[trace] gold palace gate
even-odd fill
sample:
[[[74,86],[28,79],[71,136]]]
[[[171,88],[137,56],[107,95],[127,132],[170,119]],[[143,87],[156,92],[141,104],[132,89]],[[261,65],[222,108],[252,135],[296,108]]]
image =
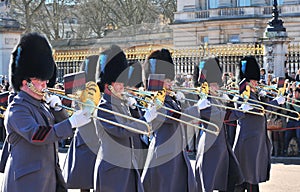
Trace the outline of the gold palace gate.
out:
[[[204,58],[212,56],[217,56],[219,59],[223,69],[223,72],[229,72],[236,73],[236,68],[241,58],[246,55],[254,55],[261,66],[263,66],[263,57],[264,52],[262,44],[232,44],[230,45],[204,45],[203,47],[187,49],[168,48],[172,54],[173,59],[175,66],[175,70],[176,74],[192,74],[195,66]],[[104,49],[100,48],[92,48],[94,49],[76,50],[54,50],[54,57],[58,67],[58,81],[62,81],[65,74],[77,72],[80,70],[80,66],[87,56],[98,54]],[[300,61],[300,45],[290,44],[288,47],[288,53],[286,56],[286,67],[288,68],[288,72],[295,73],[299,69]],[[142,63],[152,51],[163,47],[154,47],[150,45],[147,47],[136,47],[123,50],[125,51],[128,61],[138,61]]]

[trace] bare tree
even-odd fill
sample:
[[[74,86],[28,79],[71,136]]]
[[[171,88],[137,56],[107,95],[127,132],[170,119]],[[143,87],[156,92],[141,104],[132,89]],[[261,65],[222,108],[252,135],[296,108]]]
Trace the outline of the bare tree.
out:
[[[26,32],[30,32],[32,31],[32,27],[34,23],[34,17],[36,14],[41,8],[45,2],[47,0],[39,0],[41,1],[33,0],[11,0],[11,10],[13,11],[12,15],[19,21],[22,27],[24,27],[25,31]]]
[[[63,24],[62,19],[64,12],[64,0],[63,0],[59,4],[57,0],[54,0],[52,3],[44,4],[41,9],[37,12],[36,18],[43,18],[38,20],[40,21],[35,23],[35,28],[40,31],[41,31],[47,35],[50,39],[59,39],[61,34],[63,34],[64,30],[64,22]],[[61,29],[61,33],[60,32]]]
[[[109,20],[107,16],[108,12],[108,10],[106,6],[104,6],[102,2],[97,0],[83,0],[76,11],[74,9],[73,13],[79,20],[80,25],[79,26],[77,33],[77,37],[81,38],[90,37],[96,37],[100,38],[103,37],[103,32],[105,31],[106,27],[109,22]]]
[[[33,30],[44,33],[51,39],[56,39],[65,38],[64,33],[69,32],[75,34],[77,38],[102,37],[106,31],[112,28],[114,29],[122,27],[133,26],[144,23],[154,23],[164,15],[164,18],[173,21],[173,13],[176,9],[176,0],[93,0],[11,0],[11,10],[14,18],[16,18],[28,33]]]
[[[159,8],[160,12],[165,18],[166,19],[170,21],[171,23],[174,19],[174,12],[176,12],[177,4],[177,0],[154,0],[152,1],[154,5],[155,5]]]
[[[109,12],[107,16],[108,16],[112,23],[113,22],[115,25],[120,26],[127,26],[139,24],[145,22],[145,23],[150,22],[154,22],[157,17],[158,13],[158,12],[153,6],[149,0],[99,0],[104,4],[102,5],[106,6]]]

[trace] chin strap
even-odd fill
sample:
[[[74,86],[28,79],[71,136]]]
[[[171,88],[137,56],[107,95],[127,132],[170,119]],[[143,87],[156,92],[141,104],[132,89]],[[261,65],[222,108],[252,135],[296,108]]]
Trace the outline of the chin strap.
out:
[[[116,92],[112,85],[109,85],[108,88],[109,91],[116,97],[122,100],[124,100],[124,99],[121,93]]]
[[[44,96],[46,94],[43,92],[38,90],[32,83],[30,79],[27,79],[29,80],[25,80],[27,81],[27,85],[29,89],[40,96]]]

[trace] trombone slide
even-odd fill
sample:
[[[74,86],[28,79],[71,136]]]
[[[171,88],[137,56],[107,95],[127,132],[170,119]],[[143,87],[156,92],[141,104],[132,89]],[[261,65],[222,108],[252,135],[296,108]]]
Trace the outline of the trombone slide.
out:
[[[182,112],[176,111],[176,113],[178,113],[181,115],[193,120],[200,121],[205,124],[207,124],[213,126],[216,130],[214,131],[207,129],[191,123],[184,121],[181,119],[176,118],[160,112],[156,112],[159,113],[157,114],[165,117],[179,122],[202,130],[215,135],[219,135],[218,134],[220,130],[219,127],[215,124],[205,120],[195,117],[191,115],[186,114]],[[161,101],[156,102],[154,101],[149,101],[145,99],[138,97],[129,93],[125,92],[124,94],[130,97],[137,98],[135,99],[141,100],[144,102],[152,104],[156,104],[157,107],[165,109],[165,110],[174,111],[174,109],[169,108],[162,105]],[[137,105],[137,107],[141,107],[145,108],[146,107]]]
[[[75,98],[70,97],[54,92],[48,91],[50,90],[45,90],[45,92],[49,94],[53,94],[65,99],[71,100],[76,102],[82,105],[83,106],[89,107],[91,108],[100,110],[105,112],[108,113],[137,122],[143,124],[147,127],[148,131],[144,131],[127,126],[110,120],[95,116],[90,116],[92,117],[105,122],[112,124],[116,126],[119,126],[125,129],[141,134],[150,135],[152,131],[151,126],[146,122],[142,120],[126,115],[113,111],[100,107],[98,107],[92,104],[87,103],[80,101]],[[63,107],[69,110],[75,110],[77,109],[66,107],[68,106],[60,106]]]

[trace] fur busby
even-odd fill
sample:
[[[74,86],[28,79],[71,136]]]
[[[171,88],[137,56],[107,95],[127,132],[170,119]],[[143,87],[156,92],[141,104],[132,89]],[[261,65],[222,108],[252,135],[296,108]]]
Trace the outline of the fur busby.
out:
[[[57,78],[56,80],[57,76],[57,67],[58,66],[54,65],[54,71],[52,77],[50,78],[48,84],[47,82],[47,87],[53,88],[55,86],[56,82]]]
[[[92,56],[88,56],[83,62],[80,67],[81,71],[85,71],[86,75],[86,79],[87,83],[89,81],[94,81],[95,83],[96,79],[95,77],[96,73],[96,70],[98,62],[99,55],[90,55]]]
[[[26,79],[34,77],[43,80],[49,80],[53,76],[55,63],[52,53],[52,49],[46,37],[40,34],[36,33],[27,33],[21,37],[20,41],[13,51],[10,63],[10,82],[13,87],[15,91],[19,91],[22,84],[22,80],[26,80]]]
[[[148,78],[149,74],[165,74],[165,78],[168,79],[174,80],[175,76],[175,69],[172,57],[171,58],[171,54],[168,49],[160,49],[162,50],[157,50],[153,52],[149,55],[147,60],[145,64],[145,69],[146,79]]]
[[[105,84],[109,84],[109,85],[113,82],[126,82],[126,78],[119,75],[128,67],[128,63],[125,54],[120,47],[116,45],[112,45],[107,49],[102,52],[99,57],[99,63],[97,71],[98,72],[97,77],[97,83],[101,91],[105,90],[104,89]]]
[[[240,80],[246,78],[247,81],[251,80],[255,80],[259,81],[260,79],[260,69],[259,65],[256,60],[254,56],[246,56],[240,60],[239,65],[240,75],[239,75]]]
[[[217,83],[220,85],[222,85],[222,69],[219,63],[219,59],[214,57],[213,58],[209,58],[204,61],[201,61],[198,66],[195,66],[194,69],[194,73],[193,78],[195,86],[198,86],[205,81],[208,83]],[[201,74],[198,73],[201,71]]]
[[[133,62],[129,63],[130,66],[125,70],[127,77],[128,80],[127,81],[126,86],[134,87],[138,88],[142,86],[143,85],[142,74],[142,67],[140,63],[138,62]]]

